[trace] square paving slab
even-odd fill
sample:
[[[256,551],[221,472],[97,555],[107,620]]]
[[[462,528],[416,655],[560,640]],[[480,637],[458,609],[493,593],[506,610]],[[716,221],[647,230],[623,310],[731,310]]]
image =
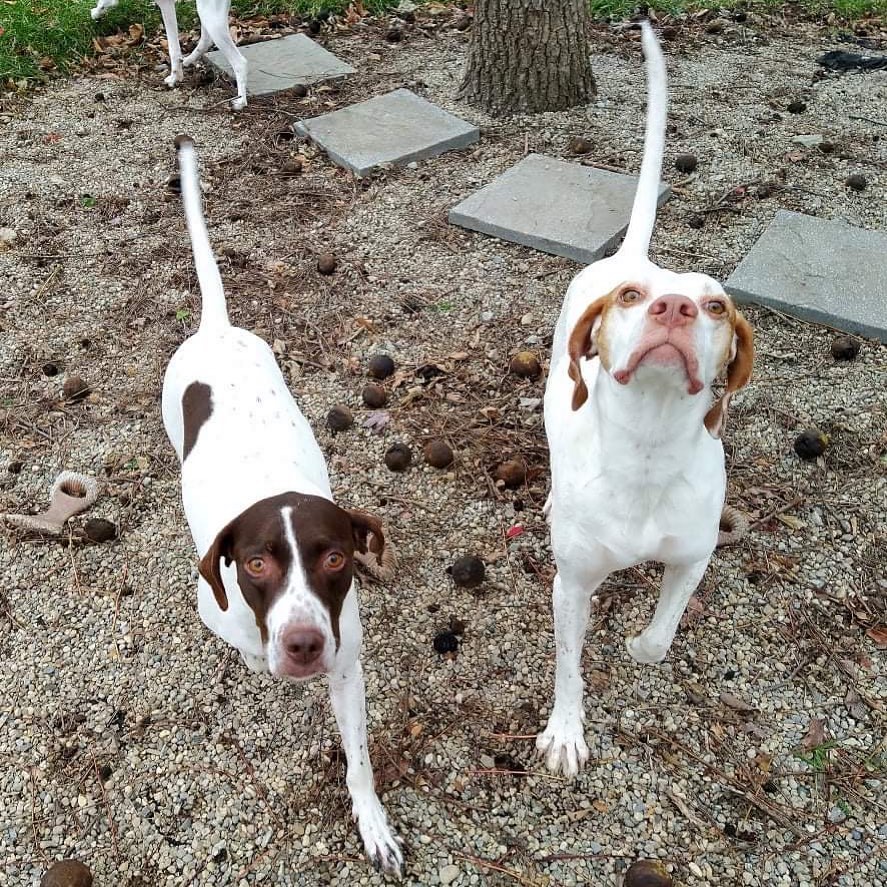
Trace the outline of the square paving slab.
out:
[[[853,227],[842,221],[829,221],[781,209],[727,281],[726,287],[737,299],[771,306],[797,317],[887,341],[887,234]]]
[[[287,89],[299,84],[306,85],[354,74],[354,69],[303,34],[297,34],[278,39],[238,47],[249,63],[247,89],[248,95],[263,95]],[[233,71],[222,53],[217,50],[206,54],[207,61],[234,81]]]
[[[637,178],[536,154],[530,154],[479,191],[469,196],[449,212],[450,223],[587,264],[605,256],[621,239],[627,227],[637,182]],[[668,186],[661,185],[659,204],[669,197]]]
[[[448,150],[465,147],[477,141],[480,135],[477,127],[447,112],[406,89],[399,89],[392,92],[321,116],[297,122],[294,127],[299,134],[308,136],[325,150],[333,162],[350,170],[358,176],[363,176],[382,164],[402,164],[436,156]]]

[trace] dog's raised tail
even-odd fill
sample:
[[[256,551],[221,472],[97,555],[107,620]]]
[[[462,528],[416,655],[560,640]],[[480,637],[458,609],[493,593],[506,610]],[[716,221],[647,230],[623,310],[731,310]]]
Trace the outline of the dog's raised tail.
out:
[[[665,63],[659,43],[648,21],[642,21],[641,26],[643,47],[646,64],[647,90],[647,105],[644,149],[640,173],[627,232],[619,251],[623,254],[647,255],[655,223],[665,139],[667,106],[667,77]]]
[[[196,153],[191,136],[181,135],[175,138],[180,175],[180,186],[186,221],[191,241],[197,275],[201,293],[202,304],[200,329],[229,325],[223,286],[218,266],[212,251],[204,217]]]

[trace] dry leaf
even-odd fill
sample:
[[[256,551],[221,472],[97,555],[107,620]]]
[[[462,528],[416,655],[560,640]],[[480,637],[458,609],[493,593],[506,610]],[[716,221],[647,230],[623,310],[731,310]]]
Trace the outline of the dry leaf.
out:
[[[596,799],[591,803],[594,809],[603,814],[607,814],[610,809],[607,803],[601,799]]]
[[[871,638],[879,649],[883,649],[887,648],[887,627],[883,626],[877,626],[867,630],[866,635]]]
[[[719,696],[720,701],[724,704],[737,711],[745,713],[755,712],[755,708],[747,702],[736,696],[727,692],[723,692]]]
[[[805,735],[801,742],[801,748],[807,751],[819,746],[825,741],[825,723],[824,719],[818,718],[811,718]]]

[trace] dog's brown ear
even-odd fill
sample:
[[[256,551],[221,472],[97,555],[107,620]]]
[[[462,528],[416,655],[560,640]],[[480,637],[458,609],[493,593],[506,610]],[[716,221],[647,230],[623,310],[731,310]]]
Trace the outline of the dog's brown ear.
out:
[[[386,544],[381,521],[374,516],[359,510],[347,510],[351,519],[356,549],[362,554],[366,554],[368,549],[381,561],[381,556],[385,548]]]
[[[232,557],[233,539],[233,522],[220,531],[210,548],[199,562],[198,571],[211,587],[218,606],[222,611],[226,611],[228,607],[228,601],[221,574],[220,561],[224,557],[226,566],[230,565]]]
[[[592,330],[595,322],[610,302],[610,296],[605,296],[598,299],[587,308],[574,327],[568,341],[568,352],[570,360],[568,372],[570,378],[574,383],[574,388],[572,400],[572,410],[577,410],[584,404],[588,396],[588,391],[581,372],[580,361],[582,357],[591,358],[597,353],[591,338]]]
[[[736,352],[727,369],[727,381],[725,393],[714,403],[705,416],[704,423],[710,434],[716,438],[721,436],[725,427],[728,406],[733,394],[747,384],[751,377],[754,358],[753,328],[744,317],[737,312],[734,328],[736,339]]]

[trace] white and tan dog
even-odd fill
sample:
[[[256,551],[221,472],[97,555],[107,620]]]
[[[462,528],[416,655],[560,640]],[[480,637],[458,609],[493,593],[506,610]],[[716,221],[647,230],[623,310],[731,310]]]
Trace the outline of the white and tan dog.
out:
[[[549,722],[536,743],[551,770],[573,776],[587,760],[580,656],[594,592],[611,572],[651,560],[665,564],[660,598],[650,625],[627,643],[629,653],[638,663],[657,663],[666,657],[683,613],[708,564],[716,544],[726,488],[724,455],[720,437],[730,396],[749,381],[753,359],[752,330],[716,280],[699,273],[675,273],[652,264],[647,255],[655,219],[665,133],[667,96],[664,58],[648,22],[641,25],[648,80],[648,104],[644,155],[627,235],[617,254],[584,268],[570,284],[555,332],[544,406],[553,485],[548,504],[552,545],[558,570],[553,587],[556,651],[555,699]],[[726,391],[715,399],[711,386],[726,371]]]
[[[325,673],[347,761],[346,780],[366,852],[372,862],[389,873],[400,873],[403,856],[376,794],[367,748],[364,684],[359,656],[362,640],[356,585],[353,578],[354,560],[369,549],[380,557],[386,546],[381,524],[375,517],[334,505],[325,460],[309,425],[290,394],[269,346],[258,337],[229,323],[222,283],[204,223],[196,157],[190,138],[177,138],[183,202],[202,296],[201,320],[199,330],[182,344],[171,359],[164,378],[162,404],[164,426],[182,464],[182,503],[199,557],[198,612],[209,629],[240,651],[249,668],[296,682]]]
[[[167,38],[171,71],[164,81],[168,87],[173,87],[184,79],[183,68],[194,64],[215,44],[224,55],[235,75],[238,96],[232,101],[232,109],[240,110],[247,105],[247,81],[248,63],[230,36],[228,22],[231,0],[197,0],[196,6],[201,25],[201,34],[197,47],[183,59],[180,45],[175,0],[155,0],[163,20]],[[119,0],[97,0],[96,6],[91,11],[91,16],[94,20],[100,18],[108,9],[116,6]]]

